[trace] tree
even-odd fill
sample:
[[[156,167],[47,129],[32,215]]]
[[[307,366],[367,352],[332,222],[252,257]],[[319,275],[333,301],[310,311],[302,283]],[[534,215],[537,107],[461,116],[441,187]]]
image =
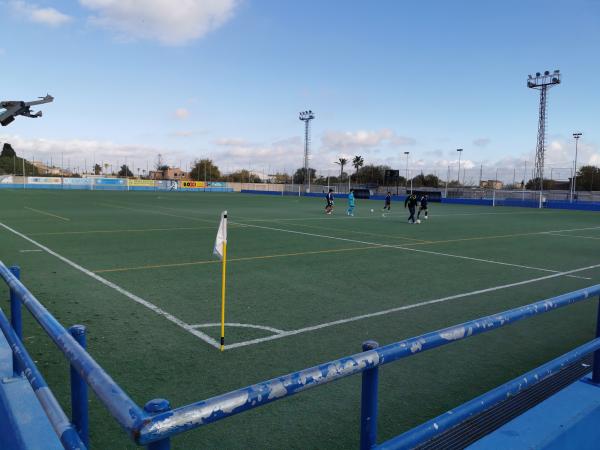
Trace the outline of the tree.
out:
[[[227,176],[227,180],[234,182],[259,183],[262,181],[259,177],[249,171],[245,169],[243,169],[232,173]]]
[[[102,171],[102,167],[98,164],[95,164],[93,170],[95,175],[100,175]]]
[[[340,177],[339,181],[341,184],[343,177],[343,170],[344,166],[348,163],[348,160],[345,158],[340,158],[334,163],[337,164],[340,166]]]
[[[580,167],[580,168],[576,177],[576,190],[600,190],[600,168],[593,166],[589,165]]]
[[[163,161],[162,154],[159,153],[156,160],[155,165],[156,170],[163,171],[167,169],[165,169],[160,168],[165,166]],[[166,166],[167,168],[169,167],[167,166]]]
[[[358,174],[360,167],[362,167],[364,165],[364,161],[363,157],[356,155],[353,159],[352,164],[356,170],[355,175],[356,180],[354,181],[358,182]]]
[[[202,159],[200,160],[196,160],[192,169],[190,172],[190,178],[193,180],[201,180],[208,181],[217,180],[221,179],[221,174],[219,168],[214,164],[212,160],[208,159]]]
[[[16,153],[15,151],[9,143],[4,143],[3,146],[2,152],[0,153],[0,157],[8,157],[13,158],[11,157],[16,157]]]
[[[282,184],[288,183],[290,180],[290,176],[286,173],[279,173],[279,172],[273,175],[273,183],[277,183]]]
[[[129,166],[123,165],[122,164],[121,168],[118,173],[118,176],[125,177],[133,177],[133,174],[128,167]]]
[[[305,170],[304,168],[300,168],[298,169],[297,169],[293,176],[293,182],[297,184],[304,184],[308,182],[308,180],[305,176]],[[311,180],[314,180],[316,177],[316,170],[312,168],[309,168],[308,171]]]
[[[414,187],[439,187],[439,178],[432,174],[425,175],[422,173],[413,178],[412,182]]]

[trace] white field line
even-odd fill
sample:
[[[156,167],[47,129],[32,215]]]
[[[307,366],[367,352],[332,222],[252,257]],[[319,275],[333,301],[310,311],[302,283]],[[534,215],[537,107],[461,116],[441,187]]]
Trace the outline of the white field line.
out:
[[[543,233],[560,233],[564,232],[581,231],[592,230],[596,230],[600,229],[600,226],[594,226],[596,227],[576,228],[571,229],[555,230],[551,230]]]
[[[375,209],[375,212],[370,216],[349,218],[345,215],[341,216],[337,216],[309,217],[287,218],[262,219],[258,218],[244,218],[240,217],[240,219],[249,222],[265,222],[296,221],[325,220],[332,220],[375,220],[380,218],[379,214],[381,210]],[[431,215],[431,210],[429,217],[473,216],[476,215],[519,215],[542,214],[555,214],[555,212],[545,211],[502,212],[491,212],[469,213],[457,213],[435,214]],[[396,211],[385,213],[387,217],[405,217],[405,214]],[[400,211],[404,211],[402,208]]]
[[[31,211],[41,214],[49,216],[60,219],[64,221],[70,221],[70,219],[50,213],[36,209],[29,207],[25,206],[24,208]]]
[[[28,249],[26,250],[20,250],[20,253],[39,252],[42,252],[42,250],[38,249]]]
[[[473,261],[493,264],[527,269],[553,273],[560,273],[556,270],[516,264],[492,260],[465,256],[419,249],[390,244],[384,244],[339,237],[291,230],[236,222],[230,222],[240,226],[244,226],[283,232],[302,235],[322,238],[370,245],[379,247],[390,248],[438,256],[442,256]],[[590,279],[590,278],[571,275],[565,275],[574,278]]]
[[[193,328],[188,324],[148,301],[128,291],[83,267],[37,242],[25,235],[0,222],[0,226],[29,242],[46,252],[101,283],[108,287],[113,289],[139,304],[140,304],[192,334],[215,348],[221,348],[218,342],[211,337],[200,331]]]
[[[257,325],[241,323],[229,323],[225,322],[225,327],[231,327],[250,328],[263,330],[273,332],[271,333],[280,334],[285,333],[285,331],[280,329],[262,325]],[[196,324],[190,326],[193,328],[209,328],[214,327],[221,326],[221,323],[206,323],[202,324]]]
[[[559,277],[578,272],[599,268],[600,264],[594,265],[557,273],[527,280],[459,294],[421,302],[380,311],[356,316],[293,330],[266,337],[249,340],[236,343],[225,346],[225,349],[231,349],[258,344],[264,342],[313,331],[347,323],[398,312],[463,298],[528,284]]]
[[[554,232],[550,232],[552,233],[547,233],[554,236],[558,236],[571,238],[588,239],[596,240],[600,240],[600,237],[583,236],[579,235],[566,234],[562,234]]]

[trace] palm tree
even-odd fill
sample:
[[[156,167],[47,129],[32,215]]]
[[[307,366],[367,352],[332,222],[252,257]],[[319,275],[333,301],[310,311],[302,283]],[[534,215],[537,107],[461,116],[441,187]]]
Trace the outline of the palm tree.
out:
[[[364,165],[364,161],[363,157],[356,155],[353,159],[352,164],[356,170],[355,177],[356,175],[356,182],[358,183],[358,169]]]
[[[343,170],[344,166],[348,163],[348,160],[344,158],[340,158],[334,163],[340,165],[340,176],[339,180],[340,184],[342,182]]]

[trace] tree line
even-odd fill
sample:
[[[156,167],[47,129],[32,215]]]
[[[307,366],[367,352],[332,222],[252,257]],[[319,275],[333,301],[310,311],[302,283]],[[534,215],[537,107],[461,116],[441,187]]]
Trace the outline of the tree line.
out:
[[[421,173],[409,179],[401,175],[393,178],[389,176],[392,169],[387,165],[365,164],[363,156],[357,155],[351,160],[341,157],[334,163],[339,166],[339,174],[332,176],[317,175],[317,171],[309,167],[310,183],[318,185],[332,185],[345,183],[371,185],[403,186],[412,184],[413,187],[427,187],[438,188],[445,187],[446,182],[441,180],[437,175]],[[223,181],[253,183],[259,183],[263,181],[257,174],[247,169],[241,169],[225,175],[211,159],[206,158],[194,161],[188,176],[190,180],[207,181]],[[28,161],[18,156],[12,146],[8,143],[4,143],[0,155],[0,174],[23,174],[23,166],[27,175],[43,175],[40,170]],[[600,190],[600,168],[590,165],[579,167],[576,177],[577,190]],[[299,168],[291,174],[278,172],[274,174],[269,174],[269,183],[308,184],[308,179],[305,168]],[[553,190],[569,190],[571,181],[560,181],[544,179],[544,189]],[[116,174],[121,177],[135,177],[129,166],[123,164]],[[96,175],[101,175],[108,170],[109,165],[94,164],[92,171]],[[155,167],[157,171],[166,172],[170,167],[163,163],[161,155],[158,155]],[[531,179],[525,183],[525,188],[529,190],[539,189],[539,179]],[[448,187],[458,187],[461,185],[455,180],[448,180]],[[353,174],[343,169],[353,168]],[[150,177],[149,173],[144,172],[144,177]],[[80,174],[71,174],[77,178]]]

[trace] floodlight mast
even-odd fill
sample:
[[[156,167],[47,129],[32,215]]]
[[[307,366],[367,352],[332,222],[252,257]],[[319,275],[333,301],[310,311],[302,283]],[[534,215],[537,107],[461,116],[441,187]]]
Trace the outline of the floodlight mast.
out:
[[[534,182],[537,181],[539,188],[539,207],[543,208],[543,186],[544,166],[546,131],[546,120],[547,90],[553,86],[561,83],[561,75],[559,69],[552,72],[546,70],[543,74],[538,72],[534,75],[528,75],[527,86],[529,88],[540,90],[540,97],[538,123],[538,131],[535,162],[534,177]]]
[[[311,110],[307,110],[299,113],[299,119],[305,123],[304,155],[304,185],[308,187],[304,188],[307,193],[310,192],[311,183],[311,179],[309,169],[310,145],[310,122],[315,118],[315,114]]]
[[[578,145],[578,141],[582,134],[581,132],[574,132],[573,136],[575,140],[575,156],[573,173],[571,190],[570,201],[573,202],[573,198],[576,192],[576,181],[577,167]]]

